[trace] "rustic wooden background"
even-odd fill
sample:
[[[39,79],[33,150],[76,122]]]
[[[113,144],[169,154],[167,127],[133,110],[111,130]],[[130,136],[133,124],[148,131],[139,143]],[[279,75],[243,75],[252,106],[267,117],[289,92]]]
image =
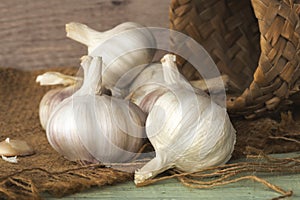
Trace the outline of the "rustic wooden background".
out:
[[[36,69],[61,66],[79,66],[79,58],[87,52],[84,46],[67,38],[65,32],[65,24],[72,21],[84,23],[97,30],[102,31],[109,29],[118,24],[127,21],[134,21],[149,26],[164,27],[168,28],[168,12],[169,0],[67,0],[53,0],[49,1],[45,0],[0,0],[0,67],[9,67],[21,69]]]

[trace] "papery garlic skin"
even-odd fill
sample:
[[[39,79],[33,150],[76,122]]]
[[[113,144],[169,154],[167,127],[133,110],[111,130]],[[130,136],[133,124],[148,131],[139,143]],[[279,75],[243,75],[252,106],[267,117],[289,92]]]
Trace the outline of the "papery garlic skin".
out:
[[[75,93],[71,97],[67,98],[60,104],[57,107],[50,117],[47,128],[47,137],[49,142],[53,148],[68,159],[74,161],[103,162],[107,163],[114,162],[125,162],[133,158],[135,154],[140,148],[144,141],[145,135],[144,125],[145,121],[145,114],[135,105],[126,100],[100,94],[102,90],[101,79],[101,60],[97,57],[93,58],[89,57],[84,57],[82,63],[84,70],[84,81],[82,87]]]
[[[43,97],[39,105],[39,117],[41,126],[45,129],[46,129],[47,123],[49,118],[51,114],[58,104],[62,102],[65,98],[69,97],[76,91],[80,88],[82,81],[82,79],[78,77],[70,76],[62,74],[58,72],[47,72],[41,75],[40,75],[36,78],[36,82],[39,82],[41,86],[54,85],[60,85],[69,86],[67,87],[53,89],[47,92]]]
[[[73,22],[66,25],[67,38],[68,37],[88,46],[88,54],[91,56],[101,56],[103,60],[102,82],[103,86],[112,90],[116,87],[121,90],[126,88],[144,67],[151,62],[155,53],[156,41],[149,29],[139,24],[131,22],[126,22],[119,25],[110,30],[103,32],[96,31],[83,24]],[[131,75],[125,80],[118,82],[121,77],[131,70]],[[126,95],[121,92],[114,95],[122,97]]]
[[[170,87],[166,92],[164,88],[153,91],[152,96],[156,97],[155,101],[149,109],[149,113],[146,122],[146,132],[148,137],[156,152],[156,157],[139,170],[135,171],[135,183],[138,184],[166,170],[174,167],[185,172],[194,172],[207,167],[219,165],[226,163],[230,158],[233,151],[236,138],[235,130],[231,123],[225,108],[220,106],[215,103],[205,94],[201,95],[188,88],[183,82],[178,79],[176,72],[174,73],[167,68],[164,72],[166,82],[171,83]],[[175,63],[172,62],[171,55],[166,55],[163,61],[163,65],[170,68],[175,67]],[[171,76],[167,76],[170,72]]]
[[[12,157],[8,157],[1,155],[2,159],[7,162],[12,163],[18,163],[18,161],[17,156]]]

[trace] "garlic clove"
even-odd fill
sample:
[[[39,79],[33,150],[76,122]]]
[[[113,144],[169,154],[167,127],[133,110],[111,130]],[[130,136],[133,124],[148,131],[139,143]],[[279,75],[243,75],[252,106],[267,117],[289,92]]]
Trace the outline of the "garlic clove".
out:
[[[33,148],[28,145],[27,142],[20,140],[16,140],[7,138],[5,141],[0,142],[0,155],[8,157],[15,156],[25,156],[34,154],[34,152]]]

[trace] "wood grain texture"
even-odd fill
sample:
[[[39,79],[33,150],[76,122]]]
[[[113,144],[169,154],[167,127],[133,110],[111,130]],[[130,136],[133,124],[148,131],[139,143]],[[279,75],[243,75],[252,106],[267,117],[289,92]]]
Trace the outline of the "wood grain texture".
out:
[[[43,0],[9,0],[9,1],[0,1],[0,67],[9,67],[23,69],[34,69],[61,66],[78,66],[80,57],[86,53],[86,48],[82,45],[65,37],[65,24],[72,21],[84,23],[97,30],[102,31],[109,29],[118,24],[127,21],[134,21],[149,26],[168,27],[168,11],[169,1],[153,0],[90,0],[86,1],[78,0],[53,0],[49,1]]]

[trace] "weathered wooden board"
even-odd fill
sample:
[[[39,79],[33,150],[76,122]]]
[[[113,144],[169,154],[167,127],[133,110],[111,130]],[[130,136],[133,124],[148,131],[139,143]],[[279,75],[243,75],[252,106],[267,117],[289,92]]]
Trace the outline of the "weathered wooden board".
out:
[[[57,66],[78,66],[80,57],[86,53],[85,47],[76,42],[66,38],[65,33],[65,24],[72,21],[84,23],[100,31],[108,29],[120,23],[127,21],[134,21],[149,26],[168,27],[168,10],[169,0],[162,0],[90,0],[86,1],[82,0],[53,0],[49,1],[43,0],[0,0],[0,66],[27,69],[33,69]],[[120,2],[118,4],[112,2]]]
[[[251,181],[243,181],[236,183],[218,187],[211,189],[193,189],[185,187],[175,179],[159,182],[157,184],[139,188],[135,187],[134,183],[130,182],[113,186],[109,186],[96,189],[92,189],[86,192],[76,194],[63,198],[64,200],[79,199],[195,199],[214,200],[218,199],[227,200],[264,200],[271,199],[280,195],[280,194],[274,192],[265,186],[259,183]],[[264,176],[256,174],[272,183],[277,185],[286,190],[293,190],[294,194],[289,200],[296,200],[300,199],[300,174],[273,176]],[[299,156],[300,152],[296,153],[290,154],[279,154],[278,157],[287,156],[285,157]],[[45,198],[53,200],[57,199],[46,195]]]

